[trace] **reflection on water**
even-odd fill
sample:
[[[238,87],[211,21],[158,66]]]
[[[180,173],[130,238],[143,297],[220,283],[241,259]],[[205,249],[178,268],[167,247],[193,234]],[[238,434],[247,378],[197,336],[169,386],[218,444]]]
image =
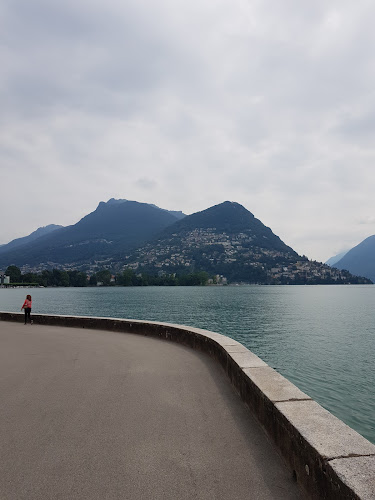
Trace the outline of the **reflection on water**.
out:
[[[187,287],[103,288],[33,289],[33,312],[43,313],[117,317],[177,323],[199,327],[222,333],[238,340],[293,382],[302,390],[370,440],[375,442],[375,378],[372,358],[375,351],[375,286],[297,286]],[[19,311],[27,291],[23,289],[8,290],[0,289],[0,311]]]

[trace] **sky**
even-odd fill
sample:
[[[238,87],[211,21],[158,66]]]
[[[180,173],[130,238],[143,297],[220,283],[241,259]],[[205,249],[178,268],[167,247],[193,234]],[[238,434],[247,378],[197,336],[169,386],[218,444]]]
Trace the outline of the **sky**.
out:
[[[0,5],[0,166],[1,170],[0,223],[0,245],[49,224],[73,225],[96,208],[99,202],[114,198],[134,200],[190,214],[228,200],[240,203],[300,254],[322,262],[342,251],[351,248],[375,232],[375,29],[375,3],[371,0],[316,0],[312,2],[297,0],[125,0],[1,0]]]

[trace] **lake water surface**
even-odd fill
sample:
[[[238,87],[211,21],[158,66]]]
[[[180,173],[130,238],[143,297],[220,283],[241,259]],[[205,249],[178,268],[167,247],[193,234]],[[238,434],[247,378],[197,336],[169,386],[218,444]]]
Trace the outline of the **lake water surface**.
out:
[[[27,292],[33,295],[33,313],[116,317],[184,324],[215,331],[236,339],[252,351],[327,409],[375,444],[375,373],[374,364],[375,342],[375,285],[353,285],[349,286],[276,286],[176,287],[55,288],[35,289],[0,289],[0,311],[19,311]]]

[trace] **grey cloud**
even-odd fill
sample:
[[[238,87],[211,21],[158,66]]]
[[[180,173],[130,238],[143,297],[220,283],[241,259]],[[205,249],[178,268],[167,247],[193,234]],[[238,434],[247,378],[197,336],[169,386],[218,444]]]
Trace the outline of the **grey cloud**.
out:
[[[364,218],[359,220],[358,223],[362,225],[373,225],[375,226],[375,217],[373,216],[368,216]],[[374,228],[375,231],[375,227]]]
[[[136,183],[140,188],[147,190],[151,190],[155,188],[157,184],[157,183],[154,179],[146,178],[141,178],[137,180]]]
[[[241,203],[278,232],[289,245],[294,242],[308,255],[336,242],[328,236],[345,220],[347,231],[355,232],[358,220],[375,211],[370,185],[375,154],[372,142],[375,102],[372,92],[375,78],[371,49],[375,40],[372,22],[375,9],[369,2],[316,1],[309,4],[295,0],[229,3],[224,0],[180,4],[168,1],[70,0],[58,4],[45,0],[7,0],[2,7],[2,46],[0,158],[4,174],[22,176],[25,170],[35,178],[35,224],[71,223],[92,209],[102,199],[117,198],[138,199],[190,213],[230,198]],[[76,218],[70,208],[64,221],[60,217],[66,191],[80,202]],[[22,220],[16,213],[10,225],[25,233]],[[56,204],[56,219],[44,220],[42,216]],[[56,183],[59,192],[50,199],[47,187]],[[20,190],[19,203],[27,206],[27,193]],[[319,241],[315,247],[307,226]],[[0,209],[5,211],[6,197],[0,203]]]
[[[118,92],[139,94],[160,85],[160,81],[167,77],[169,69],[177,66],[180,60],[173,44],[168,44],[168,40],[152,32],[154,25],[150,21],[143,23],[139,12],[129,3],[119,12],[112,12],[102,6],[102,10],[81,7],[79,2],[65,2],[59,5],[44,1],[26,2],[20,0],[8,5],[5,35],[8,58],[8,97],[15,96],[11,102],[13,106],[22,96],[22,109],[27,108],[48,107],[51,101],[62,105],[66,104],[94,106],[98,100],[107,101],[110,108],[116,108],[111,102],[116,101],[117,106],[122,107]],[[22,50],[23,54],[23,64],[15,67],[12,58]]]
[[[375,130],[375,109],[366,109],[364,110],[360,110],[354,113],[349,113],[347,112],[340,116],[338,124],[335,129],[336,133],[344,137],[348,142],[359,143],[363,146],[368,142],[369,142],[372,149]]]

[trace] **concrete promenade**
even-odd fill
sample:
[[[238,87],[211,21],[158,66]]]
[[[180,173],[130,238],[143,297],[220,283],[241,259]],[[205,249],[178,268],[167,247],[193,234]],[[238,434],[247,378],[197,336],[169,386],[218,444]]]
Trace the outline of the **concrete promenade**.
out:
[[[0,321],[0,500],[52,500],[99,499],[159,500],[226,499],[230,500],[297,499],[305,498],[275,449],[231,385],[220,365],[205,354],[177,344],[138,335],[45,325],[26,325]]]

